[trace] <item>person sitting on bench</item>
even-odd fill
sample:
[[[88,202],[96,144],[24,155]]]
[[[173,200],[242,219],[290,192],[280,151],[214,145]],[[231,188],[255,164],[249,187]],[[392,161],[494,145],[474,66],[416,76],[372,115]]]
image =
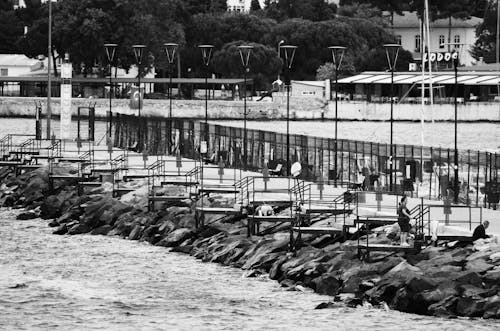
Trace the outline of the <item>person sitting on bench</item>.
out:
[[[270,175],[274,175],[278,176],[281,175],[283,165],[280,163],[277,164],[275,169],[269,169],[269,173]]]
[[[489,222],[490,221],[486,220],[481,224],[480,224],[475,228],[473,233],[472,240],[474,241],[478,239],[485,239],[489,238],[489,235],[486,234],[486,230],[489,226]]]

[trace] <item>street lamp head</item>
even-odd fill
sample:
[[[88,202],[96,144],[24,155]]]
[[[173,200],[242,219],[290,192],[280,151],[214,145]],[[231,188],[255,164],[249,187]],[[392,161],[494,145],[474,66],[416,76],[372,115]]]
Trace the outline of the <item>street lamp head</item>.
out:
[[[396,65],[401,45],[397,44],[385,44],[384,46],[390,70],[394,72]]]
[[[178,48],[178,44],[174,43],[165,43],[164,46],[167,59],[170,65],[174,62],[176,54]]]
[[[113,43],[107,43],[105,44],[104,45],[105,49],[109,64],[110,63],[112,63],[114,59],[115,55],[116,49],[118,45]]]
[[[209,64],[211,59],[212,53],[214,46],[212,45],[200,45],[199,44],[198,49],[199,47],[202,53],[202,57],[204,65],[208,67]]]
[[[137,63],[140,64],[142,63],[142,59],[144,50],[146,47],[145,45],[132,45],[132,46],[136,60]]]
[[[280,47],[283,51],[283,53],[284,63],[287,69],[291,69],[293,62],[297,46],[287,45],[283,46]]]
[[[247,68],[249,64],[249,61],[251,53],[254,47],[255,46],[245,45],[241,45],[237,47],[241,58],[242,64],[245,68]]]
[[[342,63],[346,47],[340,46],[329,46],[331,47],[327,47],[331,50],[333,63],[337,71],[339,69]]]

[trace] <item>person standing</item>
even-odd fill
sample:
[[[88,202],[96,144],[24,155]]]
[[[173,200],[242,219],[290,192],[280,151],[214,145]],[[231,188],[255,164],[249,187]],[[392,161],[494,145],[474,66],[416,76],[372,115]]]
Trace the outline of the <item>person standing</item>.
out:
[[[410,245],[407,241],[408,235],[408,234],[410,230],[410,212],[407,207],[407,196],[403,196],[399,205],[398,210],[398,224],[400,228],[401,232],[400,238],[401,242],[400,245],[405,247]]]

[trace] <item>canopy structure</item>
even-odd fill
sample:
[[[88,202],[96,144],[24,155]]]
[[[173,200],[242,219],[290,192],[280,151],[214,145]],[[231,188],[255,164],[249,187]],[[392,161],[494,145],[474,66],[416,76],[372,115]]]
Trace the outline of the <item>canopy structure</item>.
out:
[[[500,80],[500,72],[489,71],[485,72],[473,72],[475,71],[466,72],[460,71],[458,74],[458,83],[462,85],[475,86],[475,85],[492,86],[499,84]],[[391,84],[391,74],[388,72],[364,72],[354,76],[339,79],[338,84]],[[394,84],[400,85],[407,84],[422,84],[422,72],[396,72],[394,75]],[[442,71],[440,72],[434,72],[431,79],[427,74],[424,78],[424,84],[430,84],[431,82],[434,84],[455,84],[455,77],[453,72],[447,71]]]

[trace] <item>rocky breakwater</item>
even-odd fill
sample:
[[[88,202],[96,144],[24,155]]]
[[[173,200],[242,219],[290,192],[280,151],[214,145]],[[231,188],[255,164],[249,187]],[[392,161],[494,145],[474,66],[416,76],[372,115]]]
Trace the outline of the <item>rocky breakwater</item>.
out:
[[[309,288],[319,293],[332,297],[317,308],[337,307],[339,300],[353,307],[367,302],[411,313],[440,316],[459,316],[493,318],[500,318],[500,245],[494,242],[478,241],[468,247],[428,247],[415,255],[373,253],[370,262],[360,261],[357,257],[357,243],[354,239],[339,243],[328,236],[304,235],[301,247],[294,253],[289,252],[289,235],[285,226],[273,234],[248,238],[246,234],[246,219],[239,217],[225,217],[219,220],[214,216],[207,216],[205,228],[195,229],[195,216],[191,206],[182,207],[168,206],[156,212],[147,212],[144,196],[137,193],[145,191],[140,189],[119,199],[113,199],[106,185],[78,195],[76,188],[69,183],[62,183],[49,193],[47,169],[41,169],[15,177],[9,170],[2,168],[0,172],[0,205],[5,207],[24,208],[17,219],[41,217],[48,220],[55,234],[74,235],[88,233],[95,235],[118,236],[132,240],[145,241],[158,246],[170,247],[174,251],[189,254],[206,262],[213,262],[244,269],[247,276],[265,274],[291,290],[303,290]],[[232,202],[223,196],[203,200],[205,205],[220,206]],[[385,238],[374,237],[372,242],[386,242]]]

